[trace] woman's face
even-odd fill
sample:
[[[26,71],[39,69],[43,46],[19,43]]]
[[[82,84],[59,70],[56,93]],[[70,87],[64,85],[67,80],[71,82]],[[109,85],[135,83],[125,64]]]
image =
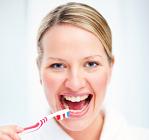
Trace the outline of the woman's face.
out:
[[[42,83],[46,96],[48,102],[53,112],[66,108],[69,108],[71,113],[71,118],[60,121],[59,122],[61,126],[69,130],[75,131],[79,131],[85,129],[95,121],[100,116],[101,106],[104,99],[106,88],[110,78],[111,72],[111,67],[108,61],[106,54],[102,45],[98,38],[93,34],[85,30],[72,25],[66,24],[62,24],[60,25],[56,25],[46,32],[42,39],[42,45],[44,49],[43,58],[41,61],[40,74],[41,79]]]

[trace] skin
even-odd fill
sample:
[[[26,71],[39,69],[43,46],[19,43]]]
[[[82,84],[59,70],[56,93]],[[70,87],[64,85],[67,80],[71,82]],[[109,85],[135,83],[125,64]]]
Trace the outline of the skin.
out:
[[[104,116],[101,110],[101,107],[104,99],[107,86],[110,80],[112,69],[113,64],[109,64],[105,51],[101,43],[97,37],[92,33],[78,27],[72,25],[66,24],[62,24],[60,25],[56,25],[47,31],[44,35],[41,41],[44,51],[42,61],[41,59],[40,74],[41,82],[43,86],[47,100],[51,108],[54,112],[62,109],[60,104],[59,97],[60,93],[71,93],[75,95],[86,93],[92,93],[92,100],[91,100],[88,112],[82,117],[66,119],[58,122],[61,127],[73,138],[77,140],[88,139],[94,140],[99,139],[103,124],[104,120]]]
[[[24,129],[16,125],[7,125],[5,126],[1,126],[0,129],[0,140],[20,140],[20,138],[18,134],[22,132],[23,130]]]

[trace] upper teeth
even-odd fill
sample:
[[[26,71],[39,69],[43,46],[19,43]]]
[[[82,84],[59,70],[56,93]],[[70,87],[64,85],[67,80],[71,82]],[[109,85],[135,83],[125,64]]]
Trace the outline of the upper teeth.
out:
[[[85,95],[81,96],[74,96],[76,97],[72,96],[64,96],[65,99],[72,102],[79,102],[88,98],[89,95]]]

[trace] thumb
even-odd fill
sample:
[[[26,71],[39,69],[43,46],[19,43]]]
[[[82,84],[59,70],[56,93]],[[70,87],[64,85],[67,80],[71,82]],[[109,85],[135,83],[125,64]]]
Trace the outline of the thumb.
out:
[[[19,126],[16,126],[16,132],[19,133],[23,132],[24,130],[24,128]]]

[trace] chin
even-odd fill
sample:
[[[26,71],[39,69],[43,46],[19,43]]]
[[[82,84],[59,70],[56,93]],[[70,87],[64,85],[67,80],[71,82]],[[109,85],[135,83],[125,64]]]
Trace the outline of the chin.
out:
[[[89,120],[64,120],[58,123],[65,129],[63,130],[70,131],[82,131],[86,129],[86,128],[90,126],[91,123],[89,123]]]

